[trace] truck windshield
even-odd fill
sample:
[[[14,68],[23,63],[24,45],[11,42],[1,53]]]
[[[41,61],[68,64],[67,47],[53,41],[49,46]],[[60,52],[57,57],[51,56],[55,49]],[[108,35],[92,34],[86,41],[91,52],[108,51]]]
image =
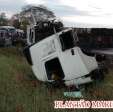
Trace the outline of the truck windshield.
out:
[[[60,37],[61,44],[62,46],[62,50],[65,51],[67,49],[73,48],[75,45],[75,40],[74,39],[72,30],[61,34]]]
[[[61,31],[63,26],[64,25],[60,22],[53,22],[47,21],[45,22],[37,23],[37,25],[35,27],[35,41],[37,42],[46,38],[56,33]]]

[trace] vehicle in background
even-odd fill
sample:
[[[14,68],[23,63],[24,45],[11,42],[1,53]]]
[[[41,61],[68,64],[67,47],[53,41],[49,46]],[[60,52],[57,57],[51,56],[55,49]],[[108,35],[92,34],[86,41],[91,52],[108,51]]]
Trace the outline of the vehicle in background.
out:
[[[3,46],[8,46],[12,45],[12,38],[15,34],[15,30],[16,31],[14,27],[10,26],[0,26],[0,36],[1,40],[0,38],[0,44]]]
[[[77,33],[80,43],[79,44],[81,48],[86,49],[92,49],[90,50],[95,49],[100,49],[113,48],[113,29],[111,28],[76,28],[75,31],[76,29]]]
[[[26,40],[24,31],[19,29],[16,29],[15,35],[12,37],[12,45],[14,45],[14,46],[18,44],[24,45],[25,43],[26,45]]]
[[[24,31],[19,29],[14,28],[16,27],[10,26],[0,26],[0,45],[3,46],[8,46],[15,45],[19,43],[21,44],[25,44],[26,43],[26,39],[24,37]]]

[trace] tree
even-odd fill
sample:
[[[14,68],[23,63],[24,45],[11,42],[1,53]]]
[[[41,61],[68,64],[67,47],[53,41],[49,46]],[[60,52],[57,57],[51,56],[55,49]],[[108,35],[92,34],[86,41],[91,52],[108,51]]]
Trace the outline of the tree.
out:
[[[21,24],[17,18],[16,20],[14,20],[12,24],[15,28],[20,29]]]
[[[10,25],[11,25],[18,29],[20,28],[20,27],[19,14],[14,14],[10,19]]]
[[[3,11],[0,15],[0,26],[3,26],[8,25],[8,20],[5,13]]]
[[[23,18],[27,18],[28,21],[29,19],[29,23],[32,24],[36,24],[38,22],[46,20],[50,18],[55,18],[56,17],[52,11],[51,11],[46,7],[42,5],[36,6],[28,5],[23,8],[21,14],[20,12],[21,20]]]
[[[26,18],[22,20],[20,24],[20,29],[24,30],[26,33],[27,27],[29,24],[28,20]]]
[[[15,14],[11,17],[10,22],[11,20],[11,25],[18,29],[22,29],[22,30],[26,31],[27,25],[29,25],[29,23],[27,19],[23,17],[21,19],[20,14]]]

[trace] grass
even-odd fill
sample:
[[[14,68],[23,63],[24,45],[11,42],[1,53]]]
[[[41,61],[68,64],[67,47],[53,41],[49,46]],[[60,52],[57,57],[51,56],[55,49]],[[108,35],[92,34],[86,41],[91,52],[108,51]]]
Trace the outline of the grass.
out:
[[[61,110],[55,110],[54,107],[54,100],[76,100],[78,99],[66,98],[63,95],[64,90],[65,92],[65,88],[59,89],[54,89],[56,88],[50,89],[48,89],[45,85],[45,84],[37,80],[34,76],[32,72],[31,68],[26,61],[24,57],[18,48],[0,48],[0,112],[75,112],[73,111],[80,112],[102,112],[107,111],[105,110],[95,110],[87,109],[83,110],[79,109],[75,110],[65,110],[67,109]],[[87,89],[83,91],[84,98],[87,100],[112,100],[113,98],[113,73],[111,69],[109,74],[106,74],[105,80],[101,82],[95,82],[89,85]],[[107,110],[109,112],[112,112],[113,110]]]

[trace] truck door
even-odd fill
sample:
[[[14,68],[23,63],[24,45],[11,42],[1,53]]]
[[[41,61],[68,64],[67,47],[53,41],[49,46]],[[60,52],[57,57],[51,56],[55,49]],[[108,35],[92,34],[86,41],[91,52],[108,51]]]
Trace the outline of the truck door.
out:
[[[61,66],[60,62],[58,58],[53,58],[55,59],[50,60],[45,63],[45,67],[48,79],[49,80],[59,80],[57,79],[62,80],[64,77],[64,73]]]

